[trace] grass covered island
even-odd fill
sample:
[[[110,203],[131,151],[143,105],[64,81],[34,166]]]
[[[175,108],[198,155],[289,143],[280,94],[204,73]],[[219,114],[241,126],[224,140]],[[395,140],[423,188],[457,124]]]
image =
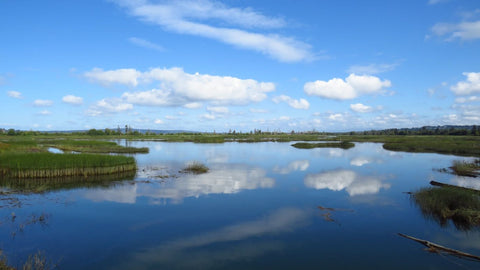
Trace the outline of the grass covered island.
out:
[[[45,178],[75,176],[82,176],[86,177],[91,176],[124,173],[130,171],[134,171],[137,169],[135,159],[131,157],[116,155],[82,154],[65,154],[43,153],[8,153],[0,155],[0,176],[6,178],[16,178],[20,179],[29,178]]]
[[[104,175],[115,175],[124,174],[128,172],[135,172],[137,168],[135,158],[121,155],[110,155],[110,153],[148,153],[148,148],[123,147],[114,142],[101,140],[71,139],[66,139],[54,136],[46,137],[40,137],[22,136],[20,137],[10,137],[6,140],[0,141],[0,179],[18,179],[75,177],[70,179],[76,179]],[[66,153],[59,154],[51,153],[47,150],[52,147],[62,150]]]

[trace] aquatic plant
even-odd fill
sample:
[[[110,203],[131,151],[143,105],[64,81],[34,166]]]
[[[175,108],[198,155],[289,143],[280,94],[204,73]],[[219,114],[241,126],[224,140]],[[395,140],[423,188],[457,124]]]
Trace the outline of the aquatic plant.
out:
[[[183,172],[198,174],[200,174],[205,173],[209,171],[209,168],[205,165],[199,162],[194,161],[194,162],[188,164],[182,171]]]
[[[447,226],[449,220],[451,220],[456,228],[462,230],[470,230],[471,228],[480,226],[480,196],[478,192],[460,188],[447,186],[443,187],[433,187],[420,189],[412,194],[412,199],[420,209],[423,215],[438,222],[442,226]]]
[[[125,156],[117,155],[73,154],[34,153],[9,153],[0,155],[0,177],[9,178],[46,178],[70,176],[84,176],[84,177],[96,175],[112,174],[132,171],[136,171],[136,163],[134,158]]]

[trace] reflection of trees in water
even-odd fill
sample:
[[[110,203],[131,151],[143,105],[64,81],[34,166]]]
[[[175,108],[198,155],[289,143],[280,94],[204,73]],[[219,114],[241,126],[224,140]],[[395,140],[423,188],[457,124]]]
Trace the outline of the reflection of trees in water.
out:
[[[467,231],[480,227],[480,196],[477,192],[448,187],[432,187],[430,188],[424,188],[412,194],[411,198],[414,203],[418,206],[425,218],[433,220],[443,227],[447,227],[451,221],[458,230]]]

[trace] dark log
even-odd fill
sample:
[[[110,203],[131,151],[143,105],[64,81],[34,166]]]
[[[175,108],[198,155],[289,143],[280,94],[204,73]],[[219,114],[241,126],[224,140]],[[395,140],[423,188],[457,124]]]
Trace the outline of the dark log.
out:
[[[461,257],[463,257],[475,260],[480,262],[480,257],[478,256],[467,253],[453,249],[436,244],[429,241],[417,238],[407,235],[400,233],[398,233],[399,236],[415,241],[424,245],[430,250],[428,251],[442,251],[454,256]]]

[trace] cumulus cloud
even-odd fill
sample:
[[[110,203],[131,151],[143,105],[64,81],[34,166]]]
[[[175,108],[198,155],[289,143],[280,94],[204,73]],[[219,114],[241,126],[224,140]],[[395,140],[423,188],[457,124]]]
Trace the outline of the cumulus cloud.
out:
[[[308,94],[330,99],[342,100],[353,99],[361,95],[381,93],[384,88],[392,86],[389,80],[382,80],[376,76],[362,75],[357,75],[352,73],[344,80],[340,78],[335,78],[325,81],[318,80],[313,82],[307,82],[304,86],[304,91]]]
[[[477,93],[480,93],[480,72],[464,72],[463,75],[467,77],[466,81],[461,81],[459,82],[455,85],[451,87],[451,90],[457,95],[469,95]]]
[[[158,51],[164,51],[164,48],[161,46],[151,42],[144,39],[139,38],[135,37],[131,37],[127,40],[133,44],[137,45],[138,46],[146,48],[151,49]]]
[[[267,93],[275,90],[275,84],[268,82],[261,82],[251,79],[241,79],[229,76],[219,76],[197,73],[193,74],[187,73],[181,68],[174,67],[169,69],[165,68],[155,68],[145,72],[141,72],[134,69],[125,69],[104,71],[96,68],[84,75],[89,78],[95,78],[95,81],[104,85],[108,85],[112,83],[119,83],[127,85],[135,86],[140,82],[144,83],[159,82],[161,89],[153,89],[148,91],[128,92],[124,93],[122,97],[126,102],[137,105],[152,106],[177,106],[182,105],[188,108],[196,108],[200,107],[199,103],[204,101],[219,105],[221,104],[244,105],[253,102],[258,102],[263,100],[267,97]]]
[[[457,39],[464,40],[472,40],[480,38],[480,20],[478,21],[465,22],[455,23],[438,23],[433,26],[431,30],[434,35],[441,36],[445,36],[447,41],[452,41]]]
[[[113,99],[103,99],[97,102],[93,105],[87,110],[87,114],[91,116],[97,116],[106,114],[122,112],[134,109],[132,104],[124,103],[121,99],[115,98],[111,98]]]
[[[62,99],[63,102],[66,103],[74,105],[79,105],[83,104],[83,98],[72,95],[66,95],[68,96],[64,96]]]
[[[23,97],[21,93],[22,92],[14,91],[9,91],[8,90],[7,95],[10,97],[18,99],[22,99]]]
[[[138,80],[141,74],[141,73],[134,69],[121,69],[105,71],[100,68],[95,68],[90,71],[84,73],[84,76],[88,79],[93,82],[101,83],[103,85],[108,86],[114,84],[121,84],[130,86],[134,87],[138,85]]]
[[[311,46],[305,43],[290,37],[286,37],[276,34],[265,34],[252,32],[241,28],[251,28],[270,29],[284,27],[286,24],[283,19],[267,17],[251,9],[231,8],[221,3],[207,0],[197,1],[175,1],[160,3],[152,3],[148,1],[124,0],[115,0],[117,4],[126,8],[129,13],[141,20],[161,26],[165,30],[178,33],[199,36],[219,41],[240,48],[257,51],[283,62],[292,62],[308,60],[312,59]],[[219,21],[219,27],[213,24]]]
[[[53,101],[49,100],[44,100],[38,99],[33,102],[33,103],[34,106],[39,107],[48,107],[53,105]]]
[[[351,104],[350,107],[353,111],[361,113],[365,113],[373,111],[373,108],[370,106],[365,105],[360,103],[355,103],[357,104]]]
[[[288,104],[291,107],[297,109],[302,109],[306,110],[309,109],[310,105],[308,101],[304,99],[297,100],[285,95],[279,95],[281,96],[274,97],[272,100],[276,103],[284,102]]]
[[[160,119],[157,119],[153,122],[156,124],[163,124],[164,122],[164,121]]]

